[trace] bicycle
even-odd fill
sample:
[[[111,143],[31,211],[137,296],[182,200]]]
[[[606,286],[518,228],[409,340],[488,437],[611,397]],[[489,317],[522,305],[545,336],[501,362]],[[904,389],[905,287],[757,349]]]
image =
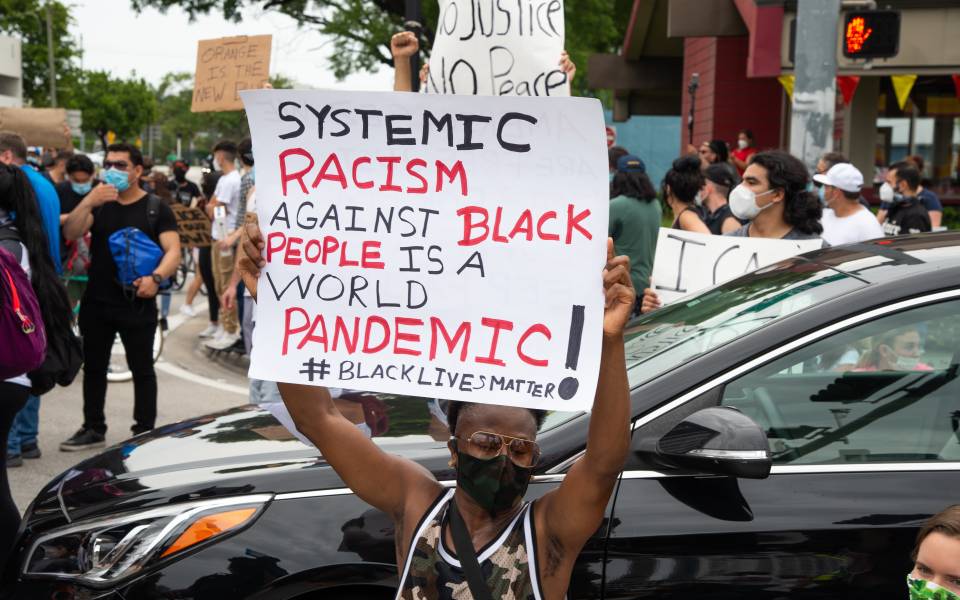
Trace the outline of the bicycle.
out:
[[[133,376],[126,359],[125,351],[118,333],[114,339],[107,371],[107,382],[121,382],[130,381]],[[153,362],[155,365],[162,352],[164,339],[162,327],[158,319],[157,329],[155,333],[152,351]],[[67,286],[71,282],[86,284],[89,278],[85,275],[66,275],[62,277]],[[78,298],[73,310],[73,322],[72,326],[75,334],[80,336],[78,319],[80,308],[80,299]]]

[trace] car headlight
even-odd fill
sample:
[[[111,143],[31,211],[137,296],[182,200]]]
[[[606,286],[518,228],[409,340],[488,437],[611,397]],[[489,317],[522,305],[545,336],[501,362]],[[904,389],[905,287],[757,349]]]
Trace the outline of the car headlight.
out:
[[[48,532],[32,543],[22,570],[24,577],[49,578],[74,581],[95,587],[106,586],[135,575],[154,563],[174,557],[188,549],[228,533],[236,532],[254,521],[273,496],[268,493],[179,504],[80,522]]]

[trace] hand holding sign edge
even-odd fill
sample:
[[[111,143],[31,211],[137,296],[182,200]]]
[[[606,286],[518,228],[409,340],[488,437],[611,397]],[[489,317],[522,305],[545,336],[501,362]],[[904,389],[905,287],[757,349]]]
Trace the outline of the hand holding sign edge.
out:
[[[257,300],[258,280],[261,270],[267,262],[263,259],[262,252],[265,246],[260,228],[257,223],[248,223],[244,226],[241,241],[242,254],[239,261],[239,269],[245,286],[250,292],[255,301]]]
[[[622,336],[624,327],[631,316],[636,302],[636,293],[633,287],[630,275],[630,258],[624,255],[615,256],[614,246],[612,238],[607,239],[607,262],[603,271],[603,278],[605,298],[605,305],[603,323],[603,331],[606,338]]]

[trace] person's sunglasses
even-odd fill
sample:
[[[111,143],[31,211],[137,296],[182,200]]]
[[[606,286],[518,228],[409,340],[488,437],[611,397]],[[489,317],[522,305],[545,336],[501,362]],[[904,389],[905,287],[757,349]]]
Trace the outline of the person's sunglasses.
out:
[[[112,161],[104,160],[102,164],[104,169],[107,170],[113,168],[123,171],[127,170],[129,164],[125,161]]]
[[[539,462],[541,453],[538,444],[534,441],[482,431],[478,431],[463,439],[454,435],[452,439],[466,442],[471,450],[470,454],[481,459],[489,459],[501,455],[504,445],[507,445],[507,454],[510,460],[518,466],[527,468],[536,466]]]

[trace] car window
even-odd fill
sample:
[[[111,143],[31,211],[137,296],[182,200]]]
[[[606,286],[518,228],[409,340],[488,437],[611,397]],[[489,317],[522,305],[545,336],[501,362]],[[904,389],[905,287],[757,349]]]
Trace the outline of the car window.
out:
[[[823,464],[881,462],[960,461],[960,380],[958,374],[960,339],[960,301],[955,300],[913,309],[871,321],[811,344],[726,384],[720,403],[740,409],[766,430],[775,464]]]
[[[762,269],[655,311],[631,323],[626,342],[626,356],[630,386],[634,387],[669,372],[693,358],[718,348],[731,341],[785,317],[816,306],[826,300],[840,296],[865,284],[862,280],[819,264],[797,260],[793,265]]]

